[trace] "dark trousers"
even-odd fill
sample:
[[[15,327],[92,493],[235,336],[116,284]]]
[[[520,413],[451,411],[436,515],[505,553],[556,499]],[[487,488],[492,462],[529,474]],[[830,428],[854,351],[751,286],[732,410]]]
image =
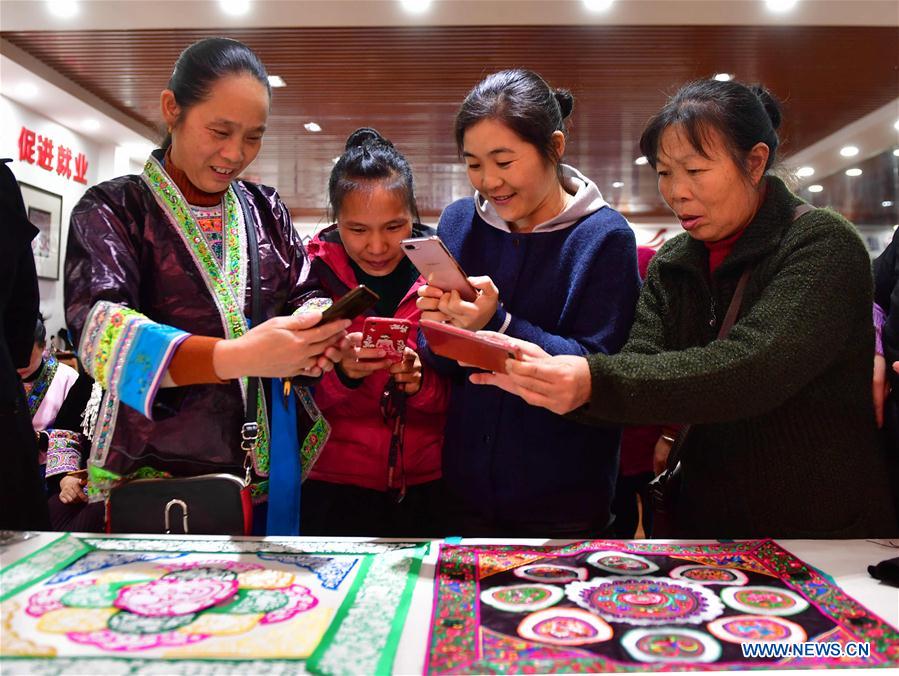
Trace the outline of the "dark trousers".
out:
[[[620,539],[630,539],[635,536],[640,519],[637,501],[639,496],[643,506],[642,526],[647,538],[652,531],[652,506],[648,496],[648,484],[655,477],[650,471],[634,475],[619,475],[616,485],[616,492],[610,509],[616,517],[611,527],[612,537]]]
[[[312,536],[351,536],[436,538],[442,536],[443,529],[439,517],[443,499],[442,482],[436,481],[407,487],[406,496],[398,503],[390,493],[349,485],[313,480],[308,480],[302,484],[301,501],[301,534]]]

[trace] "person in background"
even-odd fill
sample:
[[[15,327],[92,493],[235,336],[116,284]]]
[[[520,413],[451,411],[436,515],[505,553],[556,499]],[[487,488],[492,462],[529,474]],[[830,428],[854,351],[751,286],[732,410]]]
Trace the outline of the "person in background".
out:
[[[49,496],[59,494],[63,504],[86,499],[83,478],[70,474],[82,471],[89,442],[82,431],[82,420],[93,390],[93,380],[85,374],[80,374],[70,366],[58,362],[54,356],[46,352],[47,342],[44,320],[39,315],[34,332],[34,340],[29,365],[17,370],[26,392],[28,408],[38,445],[39,463],[42,467]]]
[[[892,485],[896,487],[895,496],[899,512],[899,390],[895,387],[899,374],[899,290],[899,260],[897,256],[897,235],[895,230],[890,245],[874,260],[874,296],[873,313],[875,332],[875,345],[873,395],[878,426],[882,428],[882,440],[886,450]]]
[[[446,322],[467,330],[487,329],[538,344],[550,354],[615,353],[623,345],[632,321],[639,288],[634,235],[624,218],[605,202],[596,184],[573,167],[562,163],[566,142],[566,120],[572,112],[573,98],[569,91],[552,89],[537,73],[519,69],[491,74],[469,92],[455,119],[455,138],[475,194],[452,203],[439,218],[438,234],[481,293],[473,303],[460,300],[458,293],[425,285],[418,290],[422,318]],[[448,490],[448,532],[469,536],[591,537],[604,532],[611,520],[610,508],[617,473],[620,430],[591,428],[530,405],[498,390],[474,387],[467,381],[472,370],[435,355],[420,337],[422,360],[453,380],[443,459],[444,477]]]
[[[339,363],[315,386],[315,400],[331,424],[331,436],[302,491],[302,533],[310,535],[369,535],[403,537],[440,536],[439,515],[442,506],[440,485],[443,432],[449,387],[444,378],[421,364],[416,351],[417,324],[420,313],[416,306],[417,290],[424,281],[401,250],[402,239],[434,235],[434,230],[418,223],[412,171],[405,157],[375,130],[362,127],[350,135],[329,179],[330,218],[335,223],[317,235],[307,246],[313,272],[329,296],[340,297],[361,282],[381,297],[368,316],[401,318],[413,322],[401,360],[391,360],[383,350],[362,346],[363,315],[352,322]]]
[[[287,209],[273,188],[236,179],[258,154],[265,133],[271,97],[265,68],[250,48],[232,39],[209,38],[190,45],[179,57],[167,88],[161,93],[161,111],[169,132],[161,148],[151,154],[141,175],[123,176],[90,188],[72,211],[65,269],[66,318],[87,371],[103,386],[105,393],[94,432],[88,484],[98,498],[116,482],[131,476],[187,476],[224,471],[244,477],[246,463],[251,466],[252,495],[258,504],[272,496],[267,509],[255,509],[255,532],[296,534],[299,523],[299,475],[278,470],[279,456],[292,464],[299,450],[270,443],[281,436],[271,426],[270,410],[280,404],[281,382],[272,382],[247,406],[248,377],[280,378],[299,374],[317,376],[330,368],[348,321],[340,320],[317,326],[321,313],[294,314],[318,290]],[[249,327],[252,303],[250,257],[259,256],[261,322]],[[313,410],[298,439],[313,445],[323,437],[321,416]],[[258,423],[258,436],[248,452],[241,446],[244,423]],[[247,241],[252,233],[258,242],[255,252]]]
[[[38,232],[28,219],[20,189],[14,175],[8,165],[11,160],[0,160],[0,234],[2,241],[0,248],[0,427],[3,431],[2,456],[2,484],[0,488],[0,530],[46,530],[49,526],[48,508],[38,461],[38,455],[24,392],[17,370],[28,364],[33,342],[33,329],[39,313],[39,293],[31,242]]]
[[[677,502],[677,537],[726,538],[775,537],[845,538],[890,536],[898,531],[883,452],[879,446],[870,391],[874,338],[871,323],[872,288],[869,256],[853,225],[832,210],[808,208],[770,171],[775,161],[782,110],[767,90],[731,81],[702,80],[685,85],[649,122],[640,141],[641,150],[658,173],[659,191],[686,231],[664,244],[650,265],[629,341],[618,355],[554,356],[536,346],[520,343],[528,358],[508,363],[509,376],[474,375],[473,380],[515,392],[529,403],[600,424],[693,424],[681,456],[681,487]],[[725,338],[716,335],[741,279],[749,271],[737,322]]]

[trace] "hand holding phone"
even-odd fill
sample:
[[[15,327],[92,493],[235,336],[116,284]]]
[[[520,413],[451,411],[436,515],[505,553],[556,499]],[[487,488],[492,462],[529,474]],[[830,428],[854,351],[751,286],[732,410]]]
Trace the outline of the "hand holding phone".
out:
[[[380,298],[377,294],[364,285],[359,285],[345,294],[338,300],[322,312],[322,317],[317,326],[339,319],[353,319],[375,305]]]
[[[478,291],[469,281],[461,267],[440,239],[435,236],[429,237],[404,239],[401,243],[403,251],[412,262],[429,285],[446,292],[456,290],[462,299],[470,302],[475,300],[478,295]]]
[[[361,349],[380,349],[385,351],[387,359],[393,362],[402,361],[407,339],[413,323],[406,319],[371,317],[367,317],[364,323],[362,335]]]
[[[457,361],[461,363],[497,373],[506,373],[505,363],[507,358],[522,359],[521,349],[506,339],[492,335],[487,336],[446,324],[423,319],[420,322],[420,327],[426,338],[431,349],[434,353]]]

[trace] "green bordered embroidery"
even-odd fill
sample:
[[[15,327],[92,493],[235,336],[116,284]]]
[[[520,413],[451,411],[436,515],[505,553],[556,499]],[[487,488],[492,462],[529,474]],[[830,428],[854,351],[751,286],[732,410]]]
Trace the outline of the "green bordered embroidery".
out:
[[[65,535],[8,566],[0,570],[0,602],[4,601],[30,586],[51,576],[94,549],[69,533]]]
[[[15,655],[1,658],[6,665],[20,664],[47,674],[80,673],[106,671],[137,673],[144,669],[160,673],[187,674],[214,672],[284,674],[310,673],[331,674],[390,674],[407,615],[415,583],[427,546],[357,542],[246,541],[145,538],[88,538],[84,540],[67,534],[0,571],[3,589],[7,589],[7,571],[19,570],[21,581],[0,599],[5,600],[57,573],[91,551],[166,551],[170,552],[252,554],[269,551],[325,555],[351,555],[359,558],[359,566],[350,588],[316,649],[308,660],[279,659],[263,660],[243,660],[210,658],[177,660],[117,657],[63,657],[51,659]],[[131,583],[124,582],[111,585],[117,587]]]

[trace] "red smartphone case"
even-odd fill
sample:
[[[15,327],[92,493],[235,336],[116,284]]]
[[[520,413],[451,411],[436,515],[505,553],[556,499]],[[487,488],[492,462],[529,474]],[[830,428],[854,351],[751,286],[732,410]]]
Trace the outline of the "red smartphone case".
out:
[[[480,336],[473,332],[441,323],[423,319],[420,323],[420,327],[428,341],[429,346],[434,353],[478,368],[499,373],[506,373],[505,362],[508,358],[521,359],[520,349],[505,340],[492,337]]]
[[[413,323],[406,319],[370,317],[365,319],[363,327],[362,348],[384,349],[390,359],[402,359],[408,335]]]

